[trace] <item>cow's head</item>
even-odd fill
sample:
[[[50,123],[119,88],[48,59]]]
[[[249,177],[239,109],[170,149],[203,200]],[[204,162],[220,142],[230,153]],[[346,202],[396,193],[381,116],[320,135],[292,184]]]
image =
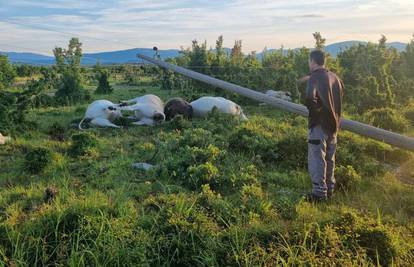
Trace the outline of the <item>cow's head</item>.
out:
[[[114,106],[109,106],[103,110],[108,114],[110,119],[116,119],[122,117],[122,114],[120,109]]]
[[[153,119],[155,123],[163,123],[161,122],[165,121],[165,114],[160,112],[154,112]]]
[[[188,102],[181,98],[173,98],[168,101],[165,105],[164,112],[166,116],[166,120],[170,120],[174,118],[175,116],[180,115],[188,119],[192,118],[193,114],[193,109],[191,105]]]
[[[237,114],[235,115],[239,115],[241,120],[246,121],[248,120],[247,116],[245,115],[242,109],[239,105],[236,105]]]

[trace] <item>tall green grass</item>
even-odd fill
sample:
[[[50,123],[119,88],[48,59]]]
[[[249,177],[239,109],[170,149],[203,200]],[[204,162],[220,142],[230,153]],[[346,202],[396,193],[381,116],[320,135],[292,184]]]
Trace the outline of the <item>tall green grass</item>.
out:
[[[410,154],[380,143],[344,132],[339,136],[338,159],[338,178],[342,178],[340,190],[330,202],[317,205],[303,202],[301,195],[310,190],[310,181],[306,169],[306,120],[252,103],[243,107],[250,119],[247,123],[231,117],[214,113],[207,118],[188,121],[178,119],[156,127],[125,127],[121,129],[89,129],[86,134],[93,144],[85,149],[86,153],[73,153],[74,148],[83,148],[75,123],[83,116],[86,105],[33,109],[28,118],[37,122],[37,128],[14,137],[14,141],[0,148],[0,264],[7,266],[63,265],[70,266],[376,266],[411,266],[414,262],[414,188],[398,181],[392,173],[394,168],[411,158]],[[170,92],[148,87],[115,86],[114,94],[100,97],[115,101],[124,100],[146,92],[158,94],[165,100],[175,95]],[[26,153],[37,147],[41,147],[50,152],[51,158],[40,172],[27,171]],[[150,171],[133,170],[130,165],[135,162],[148,162],[157,166]],[[58,193],[51,199],[45,198],[47,188],[55,188]],[[60,138],[54,138],[57,127]]]

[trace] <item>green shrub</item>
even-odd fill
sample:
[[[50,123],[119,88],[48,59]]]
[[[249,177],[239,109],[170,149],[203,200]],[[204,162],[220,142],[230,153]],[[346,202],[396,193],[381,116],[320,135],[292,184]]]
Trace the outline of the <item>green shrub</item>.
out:
[[[335,186],[338,190],[342,191],[346,191],[356,187],[361,181],[362,180],[361,176],[357,173],[353,167],[348,165],[349,166],[338,166],[335,171],[336,186]]]
[[[410,121],[411,125],[413,125],[414,127],[414,106],[409,109],[410,110],[405,111],[405,114],[404,114],[407,120],[408,119]]]
[[[241,198],[242,208],[244,211],[249,217],[250,222],[258,222],[263,223],[263,220],[268,220],[272,221],[276,219],[277,215],[275,211],[272,206],[272,203],[268,199],[266,194],[260,186],[256,185],[244,185],[241,190]]]
[[[305,130],[294,129],[287,132],[285,137],[278,141],[277,145],[277,149],[279,152],[279,164],[280,166],[290,170],[292,169],[305,168],[307,167],[307,153],[308,149],[307,144],[307,136]]]
[[[230,148],[234,150],[260,157],[263,162],[275,164],[284,168],[305,168],[307,163],[307,147],[306,134],[305,130],[292,129],[281,126],[282,130],[278,133],[273,134],[272,132],[264,128],[258,126],[242,125],[230,136],[229,141]]]
[[[217,176],[218,178],[219,171],[216,166],[214,166],[211,162],[207,162],[202,164],[194,166],[190,166],[188,169],[189,178],[190,178],[189,182],[194,185],[195,189],[203,184],[211,183]]]
[[[37,174],[41,172],[50,164],[52,160],[52,156],[51,152],[47,149],[46,148],[38,147],[39,148],[34,148],[29,151],[25,156],[24,167],[25,170],[32,174]]]
[[[13,132],[20,132],[24,130],[34,129],[35,123],[27,120],[26,115],[28,112],[31,102],[31,98],[36,95],[36,91],[32,91],[30,88],[21,92],[17,92],[5,90],[0,90],[0,131],[4,134],[9,134]]]
[[[131,120],[126,117],[119,117],[115,119],[114,118],[113,123],[116,125],[125,127],[129,127],[133,125]]]
[[[208,183],[212,185],[218,184],[220,176],[218,169],[215,164],[218,159],[226,153],[213,145],[209,145],[203,148],[186,146],[178,148],[177,153],[181,156],[177,158],[173,156],[164,162],[159,169],[159,176],[166,176],[187,187],[194,190],[199,190],[202,185]]]
[[[108,80],[109,78],[109,74],[107,70],[103,69],[101,69],[98,74],[98,86],[96,90],[95,89],[95,94],[109,94],[113,92],[113,88],[110,85]]]
[[[62,75],[59,87],[55,94],[56,99],[58,103],[63,104],[69,104],[81,102],[86,101],[91,99],[89,92],[84,89],[82,82],[82,78],[81,74],[78,70],[74,69],[66,69],[62,74]]]
[[[232,136],[230,136],[229,143],[230,147],[234,150],[246,153],[253,154],[252,156],[258,155],[265,162],[277,162],[280,158],[278,147],[278,140],[269,133],[262,131],[257,131],[245,127],[241,127],[236,130]]]
[[[221,194],[217,193],[211,189],[210,185],[206,184],[201,187],[202,189],[199,195],[198,204],[208,211],[210,215],[214,217],[219,225],[223,227],[231,223],[235,223],[240,220],[241,214],[240,216],[239,210],[235,208],[231,202],[224,198]]]
[[[397,240],[400,237],[391,231],[390,225],[385,225],[377,222],[365,215],[359,214],[352,212],[346,212],[337,219],[332,222],[333,227],[340,235],[344,246],[352,251],[359,250],[364,250],[366,254],[373,264],[375,264],[379,261],[382,266],[387,266],[392,265],[396,258],[405,256],[406,251],[403,247],[399,247]]]
[[[231,182],[232,186],[236,189],[240,189],[241,188],[245,185],[252,185],[257,184],[259,180],[258,178],[260,174],[258,170],[254,164],[250,164],[250,165],[240,167],[240,168],[232,173],[230,177]]]
[[[174,129],[181,130],[185,129],[190,128],[192,124],[191,121],[190,121],[182,116],[183,115],[177,115],[170,121],[169,126]]]
[[[0,55],[0,90],[1,90],[9,86],[12,82],[16,75],[15,69],[13,67],[9,62],[8,57],[5,55]]]
[[[96,137],[93,133],[85,132],[81,132],[83,133],[79,133],[72,135],[71,140],[72,138],[72,143],[70,148],[69,151],[72,156],[83,156],[88,154],[94,150],[97,146],[98,145],[98,141]]]
[[[378,142],[361,137],[348,132],[341,132],[338,139],[338,144],[336,156],[337,157],[336,161],[344,166],[352,166],[356,171],[362,175],[371,177],[380,175],[384,173],[384,166],[380,163],[386,159],[389,163],[390,157],[385,157],[387,153],[392,151],[391,147]]]
[[[377,109],[373,109],[364,114],[365,121],[366,121],[372,125],[378,127],[388,130],[403,132],[408,129],[408,121],[404,118],[403,114],[399,113],[397,110],[389,108],[381,108]]]
[[[196,266],[200,264],[200,259],[203,264],[210,265],[215,265],[217,252],[219,248],[218,236],[220,235],[220,229],[214,219],[207,214],[201,207],[197,205],[197,197],[192,195],[180,194],[162,194],[162,195],[147,198],[144,202],[144,207],[147,213],[155,215],[155,225],[152,226],[152,233],[155,242],[151,245],[153,249],[153,254],[148,257],[154,261],[152,265],[161,265],[166,262],[174,266]]]
[[[358,244],[362,247],[366,249],[366,253],[373,263],[379,262],[382,266],[390,266],[393,262],[398,253],[398,248],[395,246],[394,241],[390,232],[385,226],[379,225],[378,226],[368,227],[361,227],[358,232],[359,236],[358,240]]]
[[[48,133],[51,139],[53,140],[60,141],[64,141],[65,139],[65,134],[66,130],[65,127],[60,124],[56,122],[49,127]]]
[[[207,130],[200,128],[195,128],[193,129],[187,129],[184,131],[182,136],[179,141],[179,146],[200,147],[206,147],[211,144],[214,144],[215,142],[213,134],[208,130]]]
[[[46,107],[55,106],[56,104],[56,99],[52,96],[48,94],[44,93],[40,93],[40,94],[32,98],[31,103],[33,108]]]

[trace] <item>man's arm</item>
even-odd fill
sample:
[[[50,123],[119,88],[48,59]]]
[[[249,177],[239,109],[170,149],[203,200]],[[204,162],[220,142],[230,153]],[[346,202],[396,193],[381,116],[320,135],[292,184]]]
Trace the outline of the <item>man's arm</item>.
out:
[[[317,91],[311,79],[308,79],[306,90],[305,106],[307,107],[310,113],[311,113],[317,109]]]
[[[307,76],[305,76],[298,80],[297,82],[298,84],[302,84],[309,81],[310,77],[309,75]]]

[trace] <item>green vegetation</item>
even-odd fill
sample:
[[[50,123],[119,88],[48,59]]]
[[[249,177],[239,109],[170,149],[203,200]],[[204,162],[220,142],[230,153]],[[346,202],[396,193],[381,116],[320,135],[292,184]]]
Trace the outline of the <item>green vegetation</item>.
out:
[[[1,260],[4,264],[41,265],[178,265],[183,266],[206,265],[322,265],[326,266],[339,265],[410,265],[413,261],[414,244],[412,223],[413,217],[414,189],[395,180],[384,163],[397,165],[410,157],[406,153],[383,144],[346,133],[341,134],[338,161],[338,183],[340,187],[334,199],[323,205],[314,205],[302,202],[301,194],[309,190],[310,184],[306,169],[306,120],[285,114],[271,108],[253,104],[244,106],[251,119],[246,123],[231,117],[214,113],[207,119],[188,121],[178,117],[170,123],[154,127],[128,127],[119,130],[107,129],[93,129],[80,133],[75,129],[66,129],[58,125],[69,125],[72,119],[82,117],[85,106],[37,108],[28,119],[39,121],[39,127],[5,146],[0,155],[2,164],[0,209],[4,211],[0,222]],[[18,161],[26,162],[26,146],[47,147],[53,154],[52,159],[39,174],[24,174]],[[136,95],[136,87],[115,86],[114,94],[105,96],[112,100],[126,99]],[[150,172],[143,172],[129,167],[132,162],[147,162],[157,165]],[[166,99],[172,96],[169,92],[147,87],[141,90],[155,93]],[[56,132],[73,138],[60,140],[49,137]]]
[[[113,92],[113,88],[111,86],[109,82],[109,71],[101,66],[99,63],[98,61],[94,68],[95,75],[98,82],[98,85],[94,93],[97,94],[109,94]]]
[[[74,266],[411,266],[414,262],[414,187],[398,180],[395,171],[402,165],[412,166],[412,154],[348,132],[340,132],[337,159],[337,193],[327,203],[311,204],[303,201],[302,195],[310,190],[311,184],[306,168],[307,159],[306,120],[231,94],[223,94],[241,103],[250,121],[245,121],[213,111],[207,118],[189,121],[181,117],[154,127],[133,127],[125,120],[119,120],[122,129],[89,129],[79,133],[77,126],[88,105],[78,98],[72,98],[62,106],[55,89],[62,91],[62,80],[65,74],[57,66],[52,68],[19,68],[18,75],[30,73],[31,77],[19,77],[19,84],[0,92],[0,114],[0,132],[12,134],[13,140],[0,148],[0,266],[68,265]],[[259,89],[285,88],[293,93],[296,102],[300,100],[302,89],[293,80],[306,74],[307,48],[283,54],[279,51],[265,53],[262,63],[253,55],[245,56],[241,53],[241,42],[236,42],[232,53],[227,57],[219,37],[216,52],[207,51],[205,45],[193,42],[193,49],[172,61],[239,84]],[[150,66],[100,66],[107,71],[112,93],[100,95],[91,94],[97,88],[96,69],[81,67],[76,75],[81,75],[83,95],[91,95],[93,99],[106,99],[116,102],[147,93],[157,94],[164,100],[177,96],[193,99],[202,95],[224,95],[217,90]],[[368,99],[369,108],[360,107],[360,98],[347,99],[347,113],[387,128],[412,133],[413,127],[407,122],[412,106],[410,99],[400,100],[402,92],[413,97],[412,91],[402,91],[402,84],[390,82],[388,87],[377,70],[386,71],[390,81],[403,76],[408,85],[411,78],[398,69],[398,67],[372,69],[382,98],[375,103]],[[372,87],[365,87],[364,77],[352,84],[352,68],[341,64],[345,57],[329,58],[329,66],[340,71],[353,94],[364,94]],[[367,47],[351,48],[352,53],[373,53],[376,57],[393,52],[370,43]],[[146,162],[156,166],[147,172],[130,167],[134,162]],[[49,96],[50,102],[32,102],[42,94]],[[316,45],[323,48],[323,37],[315,33]],[[410,45],[405,53],[394,55],[401,59],[411,52]],[[66,63],[60,66],[65,70],[73,68]],[[18,113],[16,103],[25,107]],[[379,61],[368,65],[383,64]]]
[[[16,75],[16,74],[12,66],[9,64],[7,56],[1,55],[0,56],[0,90],[5,88],[9,86],[13,80]]]
[[[80,66],[82,54],[82,45],[77,38],[72,38],[69,43],[68,48],[69,49],[65,49],[57,47],[53,51],[56,59],[56,63],[57,71],[60,75],[60,81],[55,95],[58,102],[64,104],[68,104],[80,102],[90,99],[89,94],[84,90],[83,85],[83,79],[81,73],[81,68]]]
[[[33,174],[37,174],[43,171],[50,163],[52,158],[51,154],[49,150],[45,148],[39,147],[40,148],[35,148],[30,150],[25,156],[24,169],[30,173]]]

